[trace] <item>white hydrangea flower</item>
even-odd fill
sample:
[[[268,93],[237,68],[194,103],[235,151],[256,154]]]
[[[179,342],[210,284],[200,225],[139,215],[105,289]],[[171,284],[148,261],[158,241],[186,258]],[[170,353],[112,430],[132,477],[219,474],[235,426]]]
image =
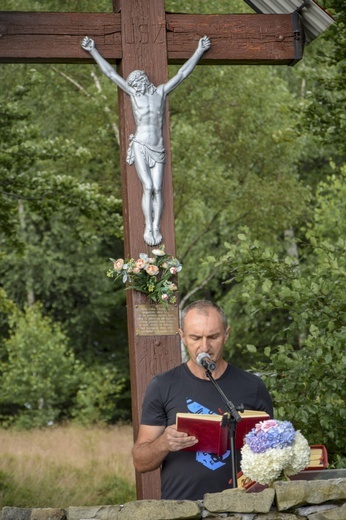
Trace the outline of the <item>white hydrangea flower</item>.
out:
[[[287,447],[278,449],[274,448],[269,449],[262,453],[253,453],[247,444],[245,444],[242,449],[242,453],[241,468],[244,476],[261,484],[269,484],[279,477],[283,469],[289,462],[292,456],[292,447]]]
[[[289,464],[285,467],[285,473],[288,475],[293,475],[298,473],[303,470],[309,465],[310,459],[310,447],[308,442],[298,429],[296,433],[295,441],[292,447],[293,452],[292,457]]]

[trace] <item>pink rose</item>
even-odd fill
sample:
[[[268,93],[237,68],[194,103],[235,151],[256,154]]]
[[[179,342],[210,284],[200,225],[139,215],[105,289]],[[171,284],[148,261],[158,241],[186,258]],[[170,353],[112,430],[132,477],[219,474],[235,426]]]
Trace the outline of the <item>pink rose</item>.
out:
[[[114,263],[114,269],[117,271],[121,271],[123,267],[124,263],[124,260],[120,258],[121,259],[117,259]]]
[[[158,274],[159,270],[160,269],[156,266],[151,264],[146,267],[145,270],[150,276],[154,276]]]
[[[170,273],[173,274],[177,274],[177,272],[178,272],[176,267],[171,267],[170,269]]]
[[[147,262],[143,259],[139,259],[135,262],[135,266],[140,269],[141,269],[145,266]]]
[[[161,297],[163,301],[168,300],[168,295],[164,293]]]
[[[256,424],[256,432],[261,431],[267,432],[270,428],[277,426],[277,422],[274,420],[268,420],[266,421],[261,421],[261,422]]]

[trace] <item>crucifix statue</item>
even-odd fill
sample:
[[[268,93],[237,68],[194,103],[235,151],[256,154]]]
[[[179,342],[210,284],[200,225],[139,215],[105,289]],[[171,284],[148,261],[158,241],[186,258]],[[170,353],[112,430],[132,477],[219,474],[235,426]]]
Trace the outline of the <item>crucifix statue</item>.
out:
[[[259,14],[189,14],[165,12],[165,0],[113,0],[113,13],[59,12],[0,12],[0,63],[93,63],[97,55],[113,81],[118,85],[120,132],[120,148],[124,233],[124,252],[126,257],[136,257],[164,237],[166,251],[175,256],[172,174],[169,125],[169,111],[167,95],[179,82],[175,79],[168,80],[168,64],[184,64],[182,70],[189,74],[198,61],[202,65],[266,65],[293,65],[302,58],[305,44],[304,24],[301,14],[309,10],[304,4],[292,13],[261,14],[258,5],[266,2],[245,0]],[[178,365],[181,360],[177,310],[172,314],[173,324],[165,329],[157,329],[153,334],[141,333],[138,323],[139,310],[146,302],[146,297],[135,291],[127,291],[127,307],[133,429],[135,439],[138,431],[140,412],[145,390],[152,376]],[[137,499],[160,498],[160,471],[150,473],[136,475]],[[130,76],[132,71],[143,71],[157,87],[155,97],[145,97],[139,92],[144,89],[143,74]],[[100,55],[91,40],[84,40],[85,53],[80,44],[85,34],[92,34]],[[128,140],[135,125],[137,129],[127,156]],[[153,160],[157,164],[152,176],[148,176],[148,165]],[[156,101],[149,109],[149,116],[145,115],[148,98]],[[138,202],[143,195],[144,184],[146,192],[142,212]],[[213,43],[207,53],[210,41],[202,38],[206,33]],[[143,116],[150,122],[146,133]],[[154,190],[161,192],[159,198],[153,199]],[[137,176],[133,174],[132,160],[136,164]],[[144,225],[145,231],[143,238],[143,214],[148,216]],[[159,108],[160,114],[154,114],[152,107]],[[117,65],[118,74],[108,63]],[[154,143],[155,150],[149,152],[149,147]],[[314,13],[314,1],[309,9]],[[313,25],[309,22],[306,27],[310,30]],[[151,214],[155,205],[155,219]],[[268,2],[269,13],[273,2]],[[165,203],[162,212],[162,199]]]
[[[205,36],[200,38],[197,49],[190,59],[179,69],[178,73],[167,82],[156,87],[150,82],[145,72],[140,70],[135,70],[130,73],[126,80],[100,55],[96,48],[94,40],[86,36],[82,42],[83,49],[89,52],[105,75],[126,93],[130,96],[132,109],[136,125],[136,133],[130,135],[130,142],[126,160],[129,165],[135,164],[137,174],[141,182],[143,191],[142,198],[142,209],[145,221],[144,240],[150,247],[161,243],[162,237],[160,230],[160,223],[163,206],[162,187],[165,158],[165,151],[163,135],[163,121],[166,96],[173,90],[186,78],[190,75],[203,53],[210,48],[210,39]]]

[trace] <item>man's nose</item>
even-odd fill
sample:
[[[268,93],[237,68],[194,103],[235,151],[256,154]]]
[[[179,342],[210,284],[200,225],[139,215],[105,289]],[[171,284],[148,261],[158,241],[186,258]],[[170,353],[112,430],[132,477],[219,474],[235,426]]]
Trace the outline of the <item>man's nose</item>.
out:
[[[201,351],[204,352],[208,352],[209,348],[209,342],[207,337],[202,337],[201,342]]]

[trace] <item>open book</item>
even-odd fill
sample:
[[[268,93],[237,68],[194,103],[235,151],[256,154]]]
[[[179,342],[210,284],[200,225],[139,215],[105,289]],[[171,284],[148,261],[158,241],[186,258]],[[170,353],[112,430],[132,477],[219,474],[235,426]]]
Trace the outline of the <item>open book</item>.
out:
[[[214,453],[220,456],[224,454],[229,448],[229,433],[228,414],[221,415],[211,414],[176,413],[176,425],[178,431],[185,432],[191,436],[195,436],[200,441],[193,446],[185,449],[187,451],[200,451],[208,453]],[[236,449],[240,449],[243,445],[245,436],[258,422],[270,419],[269,415],[265,412],[261,411],[246,410],[243,412],[239,412],[242,419],[236,426],[235,445]]]

